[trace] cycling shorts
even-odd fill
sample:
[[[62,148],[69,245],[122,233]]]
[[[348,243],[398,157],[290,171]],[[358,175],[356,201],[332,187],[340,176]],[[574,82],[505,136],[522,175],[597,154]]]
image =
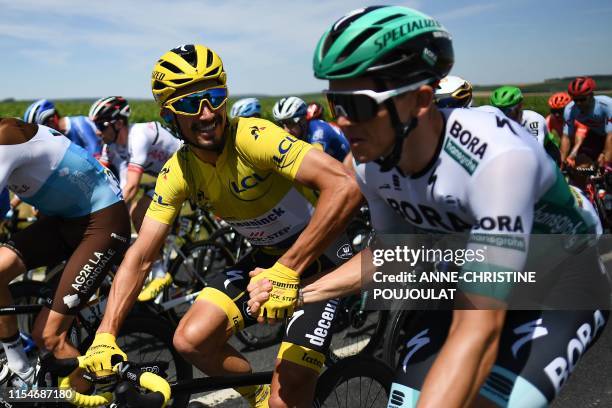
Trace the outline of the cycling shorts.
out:
[[[305,305],[302,309],[296,310],[287,323],[278,358],[292,362],[318,371],[322,368],[331,340],[332,331],[331,327],[335,318],[338,300],[334,299],[328,301]],[[274,265],[282,253],[272,251],[256,246],[252,251],[239,260],[235,265],[213,278],[208,287],[203,290],[198,300],[204,299],[216,304],[225,311],[233,325],[234,332],[257,323],[256,316],[251,316],[247,303],[250,295],[246,289],[250,280],[249,273],[257,267],[268,268]],[[325,254],[321,256],[301,275],[303,279],[319,272],[327,271],[342,263],[350,257],[346,249],[351,247],[344,238],[329,247]]]
[[[609,311],[599,310],[583,311],[548,310],[544,311],[508,311],[500,340],[497,358],[491,371],[480,390],[480,395],[500,407],[519,408],[546,407],[554,399],[586,351],[597,341],[608,321]],[[416,318],[408,320],[405,353],[400,357],[388,406],[394,408],[414,407],[427,374],[443,345],[452,322],[452,311],[413,312]]]
[[[129,215],[124,202],[120,201],[114,204],[85,216],[73,218],[51,217],[43,216],[25,229],[13,235],[10,241],[3,245],[17,253],[28,270],[40,267],[57,265],[63,261],[67,261],[52,299],[47,299],[47,306],[58,313],[66,315],[75,314],[92,296],[110,269],[120,263],[129,244],[131,228]]]
[[[536,303],[546,305],[547,310],[511,310],[507,312],[500,339],[497,358],[491,371],[480,391],[481,396],[502,407],[545,407],[554,399],[582,356],[598,339],[608,321],[610,305],[610,286],[607,275],[602,273],[596,248],[590,246],[586,251],[586,257],[576,257],[565,262],[565,267],[557,275],[549,277],[541,282],[551,289],[545,297],[537,299]],[[405,351],[399,361],[388,407],[401,408],[415,406],[419,393],[428,372],[445,342],[452,322],[453,310],[413,312],[405,325]],[[568,298],[572,299],[572,305],[581,310],[565,310]],[[594,304],[601,305],[601,310],[595,308]]]

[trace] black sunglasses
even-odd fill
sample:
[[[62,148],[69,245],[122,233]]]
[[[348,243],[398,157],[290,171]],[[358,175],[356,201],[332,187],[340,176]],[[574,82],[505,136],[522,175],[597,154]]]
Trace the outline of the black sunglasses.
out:
[[[115,120],[111,121],[97,122],[94,122],[94,123],[97,129],[101,132],[103,132],[103,131],[117,121]]]
[[[302,117],[293,117],[295,118],[290,118],[282,120],[277,121],[277,124],[281,127],[286,127],[290,128],[296,125],[302,121]]]
[[[352,122],[363,122],[371,119],[376,116],[379,109],[379,105],[391,98],[407,92],[414,91],[431,81],[425,80],[398,88],[381,92],[376,92],[372,90],[342,91],[333,91],[327,90],[323,91],[326,96],[331,111],[335,118],[342,116],[347,118]]]

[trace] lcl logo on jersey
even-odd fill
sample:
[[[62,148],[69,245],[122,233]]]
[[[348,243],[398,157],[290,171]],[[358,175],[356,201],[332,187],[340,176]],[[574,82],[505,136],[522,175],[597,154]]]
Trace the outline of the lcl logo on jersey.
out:
[[[256,173],[251,174],[253,175],[246,176],[241,179],[238,184],[235,182],[231,182],[231,186],[234,192],[238,194],[242,193],[257,186],[258,185],[269,177],[271,173],[266,174],[265,176],[261,176]]]
[[[276,163],[279,168],[283,168],[291,166],[295,160],[288,163],[285,162],[287,153],[290,151],[294,143],[298,141],[298,139],[287,134],[279,143],[277,148],[279,155],[273,156],[273,159]]]

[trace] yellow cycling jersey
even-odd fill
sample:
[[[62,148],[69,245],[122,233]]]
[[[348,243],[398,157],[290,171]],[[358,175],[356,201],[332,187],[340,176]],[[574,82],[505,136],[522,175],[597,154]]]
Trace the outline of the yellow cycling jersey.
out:
[[[299,233],[309,223],[317,199],[314,191],[294,181],[303,159],[312,146],[292,136],[269,121],[256,118],[237,118],[229,122],[225,132],[226,139],[225,146],[215,165],[203,162],[194,154],[189,145],[185,145],[170,158],[159,174],[153,200],[146,215],[162,223],[171,224],[180,211],[183,202],[189,199],[227,222],[255,245],[274,246]]]

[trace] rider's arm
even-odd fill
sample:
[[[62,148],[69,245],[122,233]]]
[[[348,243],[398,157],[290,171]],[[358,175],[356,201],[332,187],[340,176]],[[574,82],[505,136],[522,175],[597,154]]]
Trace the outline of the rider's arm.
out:
[[[131,309],[141,291],[145,279],[153,263],[159,256],[159,252],[165,241],[166,236],[170,230],[170,226],[145,216],[138,237],[128,250],[114,278],[103,320],[98,329],[97,333],[110,333],[116,336],[125,318]]]
[[[132,199],[136,196],[142,176],[142,171],[132,169],[128,167],[126,182],[124,186],[122,191],[124,200],[126,203],[130,203]]]
[[[427,375],[421,391],[417,407],[459,407],[470,406],[489,373],[496,358],[501,330],[503,326],[506,310],[454,310],[453,315],[453,320],[446,340],[432,367]]]
[[[279,263],[288,267],[301,274],[340,234],[345,228],[350,218],[359,207],[362,197],[356,182],[339,162],[328,155],[316,149],[311,149],[304,157],[295,177],[296,181],[319,192],[319,196],[314,213],[308,225],[288,251],[279,259]]]
[[[570,152],[571,147],[571,143],[570,136],[573,132],[573,119],[571,119],[571,108],[569,105],[565,107],[563,117],[564,123],[561,138],[561,145],[560,149],[561,153],[561,158],[562,162],[565,162]]]
[[[173,177],[158,178],[155,189],[155,194],[144,219],[137,239],[128,250],[112,284],[111,292],[103,321],[98,332],[108,332],[115,334],[140,293],[145,278],[152,264],[159,256],[159,252],[171,227],[174,218],[179,214],[182,204],[187,199],[187,186],[184,180],[177,158],[173,156],[163,168]]]

